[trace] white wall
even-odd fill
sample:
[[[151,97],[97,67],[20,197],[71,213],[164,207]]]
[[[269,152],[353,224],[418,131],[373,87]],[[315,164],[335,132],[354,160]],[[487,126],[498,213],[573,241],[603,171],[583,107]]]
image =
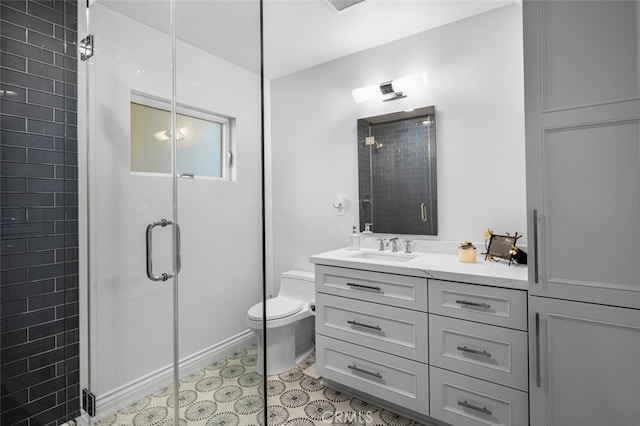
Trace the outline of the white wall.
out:
[[[273,267],[273,281],[284,270],[292,268],[312,270],[307,258],[313,254],[346,246],[351,227],[358,223],[357,198],[356,119],[416,107],[435,105],[437,110],[439,233],[435,240],[450,241],[481,241],[488,226],[498,232],[525,232],[526,228],[522,38],[521,7],[512,5],[489,12],[311,68],[271,81],[271,103]],[[352,89],[424,71],[428,72],[429,86],[424,94],[390,102],[356,104],[351,97]],[[348,203],[346,214],[338,217],[332,206],[336,194],[344,196]]]
[[[130,127],[129,106],[132,90],[168,99],[171,95],[170,40],[168,36],[138,23],[99,4],[93,4],[91,12],[91,32],[95,34],[97,51],[89,66],[89,108],[90,182],[89,195],[91,233],[90,250],[91,390],[99,397],[118,398],[119,387],[129,384],[142,385],[139,381],[166,367],[172,360],[173,307],[172,282],[151,282],[145,275],[145,228],[151,221],[172,217],[172,180],[167,176],[139,176],[130,173]],[[180,323],[180,357],[187,357],[223,344],[227,339],[247,333],[246,316],[248,308],[262,298],[260,126],[260,80],[259,76],[183,43],[177,43],[177,102],[236,118],[235,151],[237,179],[233,182],[205,180],[178,180],[178,212],[182,230],[182,270],[179,277]],[[154,230],[154,273],[169,272],[170,234],[162,228]],[[85,169],[86,140],[81,140],[81,169]]]

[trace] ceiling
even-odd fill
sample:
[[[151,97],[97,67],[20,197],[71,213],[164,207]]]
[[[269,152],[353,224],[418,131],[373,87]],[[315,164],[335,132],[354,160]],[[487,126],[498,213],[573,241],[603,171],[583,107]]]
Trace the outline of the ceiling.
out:
[[[339,12],[326,0],[264,0],[263,13],[264,37],[264,68],[266,78],[273,79],[357,52],[513,3],[518,1],[506,0],[367,0]],[[176,0],[176,25],[178,38],[251,71],[258,72],[260,67],[259,52],[259,0]],[[150,26],[167,33],[169,28],[169,0],[97,0],[92,4],[102,4]]]

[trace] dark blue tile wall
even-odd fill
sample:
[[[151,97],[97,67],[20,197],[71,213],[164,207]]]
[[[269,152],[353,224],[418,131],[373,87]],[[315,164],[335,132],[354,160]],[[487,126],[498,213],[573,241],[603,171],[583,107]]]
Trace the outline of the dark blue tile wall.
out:
[[[389,122],[370,124],[365,120],[358,120],[358,139],[361,143],[366,136],[372,135],[377,142],[383,145],[379,148],[358,143],[360,224],[362,230],[365,223],[373,223],[373,232],[380,233],[426,235],[437,235],[437,174],[435,140],[436,133],[435,118],[431,117],[431,125],[422,124],[430,117],[424,116]],[[427,210],[427,222],[422,221],[421,206],[424,202]],[[371,204],[363,203],[363,198],[366,194],[372,199]]]
[[[0,283],[0,425],[59,425],[79,416],[79,355],[77,155],[77,68],[76,64],[77,0],[1,0],[0,5],[0,167],[1,270]]]

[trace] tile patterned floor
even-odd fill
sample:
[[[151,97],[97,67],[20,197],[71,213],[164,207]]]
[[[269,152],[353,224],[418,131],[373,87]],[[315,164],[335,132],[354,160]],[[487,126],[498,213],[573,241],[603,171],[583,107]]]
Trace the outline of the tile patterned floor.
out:
[[[223,359],[182,379],[179,385],[179,403],[180,425],[207,426],[265,426],[265,418],[263,410],[263,377],[255,372],[256,346],[252,345],[239,350]],[[322,380],[305,373],[312,373],[315,360],[313,353],[291,370],[276,376],[267,377],[267,426],[306,426],[348,424],[356,425],[409,426],[420,426],[417,423],[324,386]],[[173,386],[168,386],[93,424],[97,426],[169,426],[173,424],[174,391]]]

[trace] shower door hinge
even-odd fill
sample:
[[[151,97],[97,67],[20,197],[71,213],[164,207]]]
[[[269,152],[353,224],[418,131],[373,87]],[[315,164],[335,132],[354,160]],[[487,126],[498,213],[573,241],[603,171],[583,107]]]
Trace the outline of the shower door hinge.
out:
[[[81,60],[84,61],[88,60],[94,53],[94,38],[93,34],[88,34],[85,38],[81,40],[79,48]]]
[[[82,392],[82,409],[86,412],[92,417],[95,417],[96,405],[96,400],[95,395],[90,392],[85,388]]]

